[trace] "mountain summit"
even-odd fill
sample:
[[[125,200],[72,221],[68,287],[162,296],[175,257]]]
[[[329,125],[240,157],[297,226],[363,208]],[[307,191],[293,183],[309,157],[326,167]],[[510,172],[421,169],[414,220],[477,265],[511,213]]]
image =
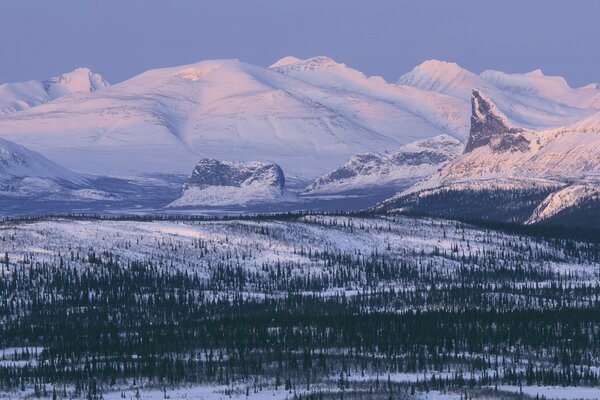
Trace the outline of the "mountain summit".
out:
[[[108,87],[109,85],[100,74],[93,73],[89,68],[78,68],[74,70],[42,81],[31,80],[26,82],[10,83],[0,85],[0,115],[24,110],[37,105],[46,103],[67,95],[77,93],[88,93]]]

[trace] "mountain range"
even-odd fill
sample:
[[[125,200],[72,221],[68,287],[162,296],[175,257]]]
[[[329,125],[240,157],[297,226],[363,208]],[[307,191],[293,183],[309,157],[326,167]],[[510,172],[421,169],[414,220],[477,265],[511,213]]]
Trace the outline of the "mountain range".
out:
[[[526,223],[537,223],[555,218],[580,205],[593,211],[599,194],[595,187],[600,175],[600,85],[594,84],[572,89],[562,77],[544,75],[540,69],[519,75],[490,70],[475,74],[453,63],[429,59],[392,83],[366,74],[324,56],[305,59],[285,57],[266,68],[237,60],[210,60],[182,66],[151,70],[110,86],[101,76],[84,67],[48,80],[0,84],[0,134],[4,148],[16,149],[34,160],[52,163],[51,169],[92,182],[102,177],[134,181],[159,178],[173,183],[197,167],[199,160],[211,160],[239,171],[248,169],[248,161],[277,166],[287,178],[301,206],[303,196],[342,195],[355,191],[373,192],[383,188],[399,193],[380,205],[379,209],[463,217],[481,216],[486,207],[469,214],[468,207],[442,207],[448,197],[486,203],[484,193],[497,199],[499,191],[508,199],[518,197],[509,207],[501,201],[487,217]],[[188,197],[195,207],[205,205],[208,200],[188,185]],[[191,205],[177,197],[187,193],[184,187],[166,203]],[[288,201],[295,196],[268,196],[269,202]],[[12,168],[20,163],[7,156],[2,162]],[[210,196],[214,204],[236,203],[229,193],[229,203]],[[33,167],[30,178],[41,175]]]

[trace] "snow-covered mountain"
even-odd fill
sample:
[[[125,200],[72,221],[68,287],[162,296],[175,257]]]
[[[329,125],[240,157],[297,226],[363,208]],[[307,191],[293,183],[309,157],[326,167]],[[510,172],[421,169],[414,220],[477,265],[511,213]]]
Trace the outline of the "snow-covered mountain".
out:
[[[0,136],[24,145],[73,170],[100,175],[127,176],[154,173],[187,173],[201,157],[242,161],[267,158],[281,165],[290,177],[313,179],[333,170],[354,155],[365,152],[386,152],[414,141],[445,134],[463,140],[467,139],[469,130],[470,100],[467,95],[475,86],[492,99],[512,124],[531,130],[569,125],[591,116],[595,110],[581,108],[584,103],[593,105],[597,90],[591,86],[570,91],[576,100],[555,101],[549,94],[558,92],[538,90],[534,95],[487,73],[478,76],[454,64],[432,61],[426,62],[401,79],[399,84],[389,84],[379,77],[367,77],[363,73],[326,57],[317,57],[304,60],[286,56],[267,69],[235,60],[215,60],[177,67],[147,71],[128,80],[97,91],[62,96],[52,102],[0,117]],[[546,80],[538,77],[529,79],[539,87]],[[54,85],[50,93],[61,92]]]
[[[423,197],[447,202],[448,192],[465,198],[465,208],[470,207],[468,197],[481,197],[484,192],[496,199],[503,197],[516,203],[518,197],[525,208],[533,207],[531,215],[522,221],[532,223],[541,221],[567,208],[574,207],[582,200],[596,193],[591,189],[600,182],[600,110],[572,125],[560,128],[538,131],[526,129],[513,125],[509,120],[490,99],[475,89],[472,94],[472,112],[470,136],[463,154],[447,164],[430,176],[386,202],[388,208],[397,206],[406,209],[424,206]],[[435,204],[443,211],[445,206]]]
[[[379,185],[390,186],[432,174],[412,188],[410,193],[439,188],[495,185],[502,181],[502,191],[507,182],[545,182],[535,196],[548,196],[550,190],[599,179],[600,86],[594,84],[572,89],[563,78],[544,75],[539,69],[522,75],[489,70],[477,75],[456,64],[434,60],[427,61],[401,77],[397,83],[389,83],[380,77],[370,77],[344,64],[323,56],[306,59],[288,56],[266,68],[235,60],[214,60],[148,71],[109,87],[101,77],[83,68],[47,81],[0,85],[0,136],[38,152],[58,164],[79,173],[116,177],[174,176],[192,170],[200,158],[243,164],[252,160],[272,160],[299,184],[321,177],[307,188],[306,193],[334,193]],[[214,202],[227,196],[243,203],[247,195],[223,195],[223,187],[208,200],[206,190],[192,198],[191,186],[186,202]],[[440,154],[439,137],[451,144],[449,154]],[[465,152],[451,161],[460,146],[458,140],[465,146]]]
[[[574,123],[594,113],[600,104],[600,90],[595,83],[581,88],[571,88],[562,77],[546,76],[539,70],[523,74],[509,74],[498,71],[488,70],[477,75],[454,63],[435,60],[428,60],[399,78],[398,84],[411,86],[421,89],[445,94],[469,101],[473,90],[477,90],[491,98],[511,123],[527,129],[542,130],[560,127]]]
[[[337,167],[356,153],[394,149],[415,140],[446,134],[461,138],[467,138],[469,108],[465,101],[436,93],[386,83],[380,78],[369,78],[327,58],[267,69],[235,60],[206,61],[184,66],[148,71],[123,82],[89,94],[62,97],[50,103],[0,118],[0,135],[41,152],[51,159],[77,171],[124,176],[145,173],[184,173],[191,170],[200,157],[245,161],[256,159],[268,159],[280,164],[289,176],[313,179]],[[301,65],[308,65],[310,79],[291,73]],[[336,86],[335,79],[347,83]]]
[[[436,60],[427,60],[399,78],[396,84],[416,87],[428,91],[432,91],[445,94],[467,100],[469,99],[473,89],[491,88],[491,85],[486,85],[485,81],[475,74],[463,68],[455,63]]]
[[[250,203],[262,203],[275,202],[284,200],[285,179],[283,171],[277,164],[259,161],[240,163],[211,159],[202,159],[198,163],[184,186],[180,197],[168,206],[171,207],[192,207],[213,206],[244,205]]]
[[[391,153],[362,153],[351,157],[349,161],[335,170],[317,179],[305,189],[305,194],[338,193],[357,190],[366,190],[384,186],[388,188],[394,187],[398,190],[409,185],[415,181],[431,174],[449,161],[460,155],[464,146],[461,142],[447,135],[441,135],[436,137],[410,143]]]
[[[82,189],[88,186],[87,179],[47,159],[38,153],[4,139],[0,139],[0,196],[24,196],[46,194],[60,192],[65,190]]]
[[[43,81],[33,80],[24,82],[0,84],[0,115],[24,110],[34,106],[52,101],[63,96],[75,93],[89,93],[109,86],[102,76],[94,73],[87,68],[79,68],[72,71]]]
[[[600,177],[600,111],[577,123],[566,127],[541,131],[528,130],[511,124],[503,113],[495,106],[493,102],[478,91],[473,91],[472,103],[471,132],[464,154],[448,164],[430,178],[419,184],[415,188],[439,186],[452,182],[498,178],[529,178],[552,179],[559,181],[568,181]]]

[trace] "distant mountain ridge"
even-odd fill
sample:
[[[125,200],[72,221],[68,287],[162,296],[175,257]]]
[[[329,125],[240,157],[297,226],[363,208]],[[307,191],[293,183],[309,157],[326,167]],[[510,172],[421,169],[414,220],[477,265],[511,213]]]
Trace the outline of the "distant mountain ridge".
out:
[[[494,204],[499,217],[525,223],[538,223],[568,216],[579,205],[593,213],[598,200],[594,187],[600,179],[600,84],[571,88],[563,77],[547,76],[540,70],[515,75],[489,69],[477,75],[455,63],[430,59],[400,77],[396,84],[364,73],[324,56],[303,59],[288,55],[266,68],[235,60],[209,60],[187,65],[150,70],[111,86],[99,75],[83,68],[47,80],[0,85],[0,136],[43,155],[48,162],[78,176],[85,174],[135,181],[150,176],[181,176],[198,166],[200,158],[207,167],[188,181],[177,204],[242,204],[255,193],[274,202],[291,200],[271,184],[243,185],[199,184],[204,179],[215,178],[216,168],[209,168],[206,160],[217,160],[222,168],[229,162],[232,171],[248,170],[254,160],[267,160],[290,177],[299,193],[307,183],[304,195],[343,195],[353,190],[372,191],[397,188],[403,191],[382,205],[382,209],[410,210],[416,201],[451,216],[437,198],[451,202],[455,212],[468,212],[459,202],[477,197],[479,214]]]
[[[87,181],[84,177],[50,161],[38,153],[4,139],[0,139],[0,196],[14,196],[21,197],[31,195],[45,195],[66,190],[85,188],[89,186]]]
[[[347,162],[337,169],[319,178],[313,182],[303,192],[307,194],[328,193],[337,193],[355,190],[373,189],[384,186],[389,187],[398,186],[398,189],[405,187],[434,172],[443,165],[459,155],[463,148],[461,142],[447,135],[442,135],[410,143],[390,153],[362,153],[354,156]]]
[[[24,82],[0,84],[0,115],[24,110],[34,106],[46,103],[67,95],[77,93],[88,93],[108,87],[109,85],[101,75],[94,73],[87,68],[78,68],[72,71],[41,81],[35,80]]]
[[[468,104],[461,100],[436,93],[387,83],[380,78],[370,78],[328,59],[301,62],[309,67],[302,76],[296,75],[297,67],[286,65],[287,71],[264,68],[234,60],[213,60],[177,67],[147,71],[128,80],[85,95],[65,96],[52,102],[0,118],[0,135],[41,152],[49,158],[72,169],[88,173],[117,176],[133,176],[146,173],[187,173],[201,157],[241,161],[268,159],[280,164],[289,176],[313,179],[336,168],[350,157],[361,152],[394,149],[412,141],[445,134],[464,139],[468,131]]]

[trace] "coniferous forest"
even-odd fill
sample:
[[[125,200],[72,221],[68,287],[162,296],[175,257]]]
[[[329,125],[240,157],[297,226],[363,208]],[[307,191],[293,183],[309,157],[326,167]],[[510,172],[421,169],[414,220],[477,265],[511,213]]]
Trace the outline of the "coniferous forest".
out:
[[[168,399],[182,388],[211,387],[222,397],[354,398],[415,398],[431,393],[452,395],[456,398],[527,398],[527,387],[600,388],[600,241],[592,231],[576,240],[551,229],[471,225],[463,222],[395,216],[299,215],[213,219],[44,218],[3,222],[0,234],[0,392],[13,397],[56,398],[142,398],[151,390]]]

